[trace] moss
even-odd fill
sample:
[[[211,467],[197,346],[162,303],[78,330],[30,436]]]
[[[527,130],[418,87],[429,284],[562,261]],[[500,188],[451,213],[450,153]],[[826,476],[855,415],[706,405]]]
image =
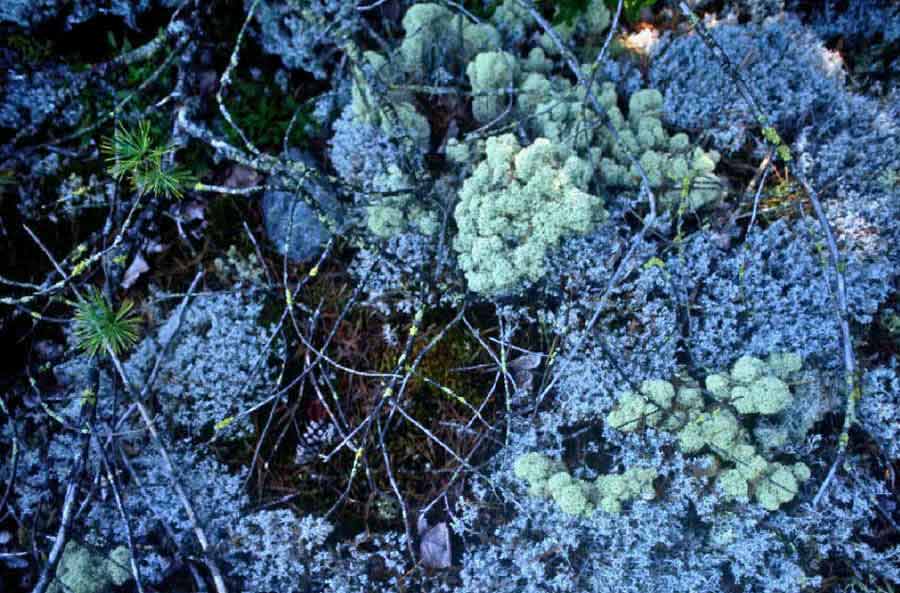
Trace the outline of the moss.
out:
[[[464,182],[454,214],[459,232],[453,245],[471,290],[485,295],[495,295],[513,292],[525,282],[538,280],[544,274],[544,260],[546,253],[567,235],[586,232],[605,216],[602,206],[603,200],[586,192],[587,164],[573,154],[566,146],[541,138],[523,149],[512,134],[488,138],[486,145],[486,158]]]
[[[113,586],[122,586],[132,575],[128,568],[130,561],[130,551],[124,547],[116,547],[108,557],[93,552],[88,548],[70,540],[66,545],[57,572],[57,576],[49,591],[53,593],[61,593],[66,590],[75,593],[103,593]]]
[[[596,479],[595,484],[600,507],[606,512],[616,514],[620,513],[624,502],[636,499],[650,500],[654,498],[656,493],[653,484],[657,474],[656,470],[649,468],[631,468],[620,474],[601,475]]]
[[[766,509],[773,510],[794,498],[799,483],[810,477],[809,469],[801,464],[786,469],[780,463],[768,461],[761,453],[776,449],[787,441],[787,433],[777,427],[758,427],[754,433],[756,442],[742,422],[743,416],[773,416],[785,410],[794,396],[785,380],[801,371],[802,361],[796,354],[779,353],[768,356],[767,360],[746,356],[736,361],[729,373],[710,374],[705,379],[705,387],[716,400],[706,403],[699,388],[691,384],[675,386],[666,381],[654,380],[643,382],[639,393],[625,392],[607,416],[607,424],[623,432],[635,432],[646,426],[655,426],[675,434],[681,452],[690,456],[709,450],[718,460],[712,475],[717,475],[718,486],[729,499],[754,499]],[[601,503],[601,507],[615,508],[615,502]],[[617,483],[608,481],[605,487],[613,489]]]
[[[404,90],[397,90],[397,83],[402,82],[402,76],[381,54],[371,51],[361,52],[354,48],[358,59],[355,65],[351,89],[351,111],[354,119],[381,128],[384,133],[390,137],[401,140],[407,145],[424,149],[429,145],[431,131],[429,121],[418,112],[412,102],[413,96]],[[382,108],[385,104],[389,108]]]
[[[233,80],[226,101],[227,106],[237,125],[244,131],[251,142],[260,147],[276,147],[281,148],[284,134],[295,113],[299,108],[299,113],[288,140],[290,146],[302,146],[314,124],[312,113],[314,106],[312,102],[303,104],[303,99],[298,100],[293,93],[287,93],[263,79],[256,80],[239,70]],[[242,147],[242,141],[236,130],[229,125],[224,125],[221,130],[230,144]]]
[[[498,118],[513,104],[513,99],[504,89],[515,87],[518,74],[518,66],[516,58],[507,52],[499,51],[490,51],[477,54],[474,59],[468,65],[466,73],[472,87],[473,99],[472,109],[474,118],[481,124],[486,124]]]

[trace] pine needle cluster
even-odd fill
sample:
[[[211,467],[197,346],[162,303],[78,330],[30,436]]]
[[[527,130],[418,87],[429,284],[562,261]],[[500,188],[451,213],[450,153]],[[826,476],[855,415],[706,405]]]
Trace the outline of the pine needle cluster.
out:
[[[142,121],[132,130],[120,125],[116,130],[112,138],[105,138],[100,146],[105,155],[111,176],[117,180],[129,178],[134,188],[141,196],[150,193],[167,197],[181,198],[183,188],[194,181],[193,176],[185,169],[165,165],[165,157],[175,151],[175,145],[159,143],[152,135],[150,122]]]
[[[91,357],[110,349],[116,356],[137,342],[140,317],[133,312],[133,302],[125,300],[116,311],[98,289],[92,289],[85,297],[76,302],[75,323],[74,331],[80,347]]]

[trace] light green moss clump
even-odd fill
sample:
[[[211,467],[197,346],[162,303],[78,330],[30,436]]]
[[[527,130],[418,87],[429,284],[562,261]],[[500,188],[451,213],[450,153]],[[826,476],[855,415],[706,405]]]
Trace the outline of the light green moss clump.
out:
[[[588,163],[576,156],[565,146],[540,138],[523,149],[512,134],[488,138],[486,145],[486,158],[463,183],[455,213],[458,232],[454,245],[470,289],[480,294],[495,295],[512,292],[525,281],[536,281],[543,275],[545,254],[566,236],[589,231],[605,214],[602,198],[586,193],[591,173]]]
[[[592,483],[572,477],[561,463],[539,453],[533,452],[519,457],[514,464],[514,474],[528,483],[530,495],[538,497],[551,498],[563,512],[576,516],[589,516],[598,506],[605,512],[616,514],[621,513],[623,504],[636,499],[650,500],[656,496],[653,482],[657,475],[656,471],[651,468],[632,468],[621,474],[601,475]]]
[[[472,87],[473,99],[472,109],[474,118],[482,125],[497,119],[505,111],[512,111],[513,99],[507,90],[515,87],[519,68],[517,60],[513,55],[503,51],[490,51],[477,54],[474,59],[468,65],[466,73]]]
[[[621,513],[623,503],[634,499],[652,500],[656,494],[653,483],[657,475],[656,469],[648,468],[631,468],[620,474],[609,474],[599,476],[595,482],[597,493],[598,503],[601,509],[608,513],[617,514]]]
[[[463,63],[469,62],[478,53],[500,46],[500,35],[492,25],[485,23],[477,24],[471,22],[462,15],[453,13],[443,5],[432,3],[418,3],[408,9],[402,21],[405,34],[398,51],[403,70],[415,80],[422,81],[438,67],[445,65],[442,60],[462,58]]]
[[[57,570],[56,578],[49,590],[53,593],[68,591],[72,593],[103,593],[112,587],[122,585],[132,577],[129,569],[130,555],[128,548],[121,546],[114,549],[108,557],[93,552],[88,548],[70,540],[66,545]]]
[[[367,207],[367,222],[369,230],[378,237],[387,238],[412,229],[428,236],[436,234],[439,227],[439,223],[435,212],[423,208],[413,193],[413,182],[395,165],[391,165],[386,172],[378,175],[373,182],[373,186],[377,192],[384,192],[388,195],[373,195],[372,204]]]
[[[730,372],[713,374],[706,377],[705,386],[711,397],[709,401],[705,401],[701,390],[693,384],[674,386],[669,382],[657,380],[645,381],[638,393],[624,392],[606,418],[608,425],[623,432],[633,432],[652,427],[676,434],[679,449],[686,454],[711,454],[716,460],[716,464],[709,464],[722,492],[730,499],[752,499],[768,510],[774,510],[795,496],[801,483],[810,477],[808,468],[800,463],[790,466],[768,460],[763,456],[786,442],[787,437],[775,428],[757,429],[752,435],[742,422],[742,416],[752,415],[770,417],[783,412],[795,397],[786,381],[802,370],[802,359],[793,353],[773,353],[765,360],[747,356],[736,361]]]

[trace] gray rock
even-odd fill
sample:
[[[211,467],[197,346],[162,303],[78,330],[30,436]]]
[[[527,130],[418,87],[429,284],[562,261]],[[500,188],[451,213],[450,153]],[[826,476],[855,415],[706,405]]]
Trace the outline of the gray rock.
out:
[[[263,220],[268,237],[279,253],[288,257],[289,261],[296,263],[305,261],[317,256],[322,245],[330,238],[331,234],[299,192],[294,192],[270,190],[264,194],[262,201]],[[331,192],[320,186],[309,188],[316,201],[331,216],[338,222],[341,218],[339,205]]]

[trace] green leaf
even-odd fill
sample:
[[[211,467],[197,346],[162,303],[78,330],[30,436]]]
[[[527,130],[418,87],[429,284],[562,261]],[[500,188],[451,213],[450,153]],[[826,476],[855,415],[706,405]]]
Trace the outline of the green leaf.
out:
[[[649,7],[655,4],[657,0],[624,0],[622,12],[626,20],[630,22],[636,21],[640,17],[640,13],[643,8]],[[605,4],[610,11],[613,16],[618,6],[618,0],[605,0]]]
[[[555,7],[554,24],[563,24],[572,25],[579,16],[588,10],[589,0],[545,0],[545,3]]]

